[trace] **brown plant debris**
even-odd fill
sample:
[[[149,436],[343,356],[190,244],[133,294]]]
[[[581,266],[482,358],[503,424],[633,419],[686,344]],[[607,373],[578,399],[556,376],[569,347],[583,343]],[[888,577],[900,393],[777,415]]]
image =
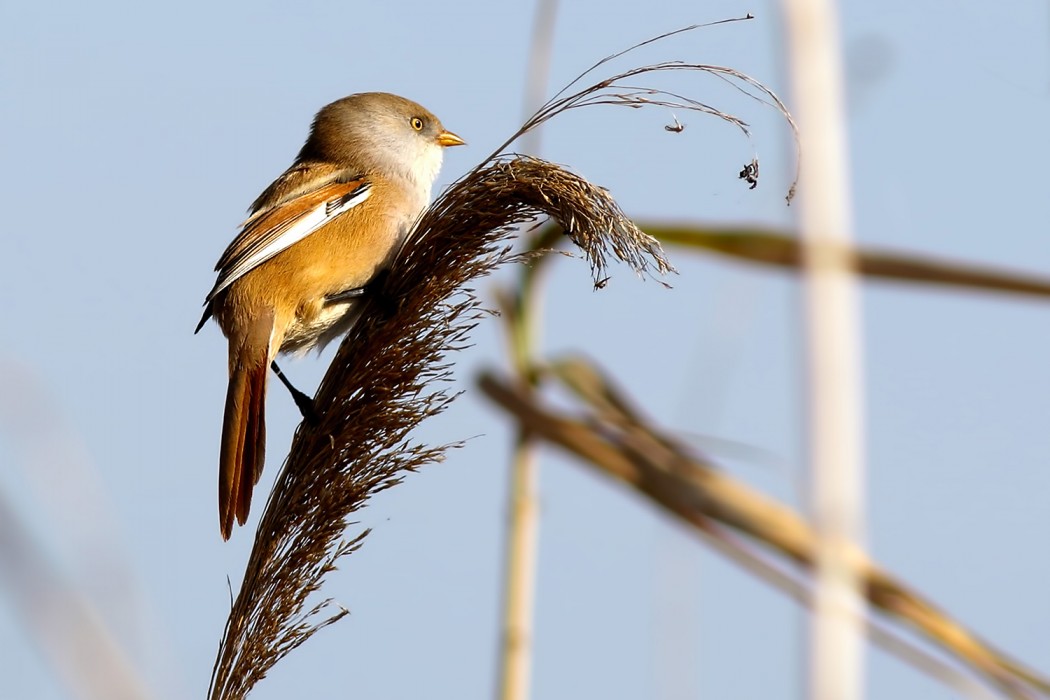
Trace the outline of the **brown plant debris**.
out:
[[[674,124],[665,125],[664,130],[669,132],[676,133],[682,133],[685,129],[687,125],[680,123],[676,116],[672,114]]]
[[[518,430],[563,448],[588,464],[634,488],[661,508],[708,535],[724,527],[808,570],[815,561],[816,536],[797,513],[729,477],[709,460],[647,421],[634,409],[629,399],[591,364],[576,358],[549,365],[543,376],[554,377],[581,400],[575,416],[547,407],[537,392],[487,373],[478,381],[485,394],[518,422]],[[906,623],[1010,698],[1050,697],[1050,681],[990,645],[942,610],[871,561],[863,551],[855,550],[851,556],[871,606],[890,620]]]
[[[752,160],[752,161],[745,165],[737,177],[744,180],[750,185],[749,189],[754,189],[757,187],[759,175],[759,164],[756,158]],[[790,196],[788,199],[790,203]]]

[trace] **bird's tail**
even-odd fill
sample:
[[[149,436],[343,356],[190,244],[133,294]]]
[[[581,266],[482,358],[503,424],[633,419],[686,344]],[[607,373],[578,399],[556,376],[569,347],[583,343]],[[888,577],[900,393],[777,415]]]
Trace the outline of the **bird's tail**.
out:
[[[268,368],[270,359],[266,347],[259,348],[246,344],[238,348],[231,347],[230,374],[221,441],[219,479],[219,514],[221,533],[224,539],[230,539],[234,517],[243,525],[248,518],[253,488],[262,473],[265,456],[265,399]]]

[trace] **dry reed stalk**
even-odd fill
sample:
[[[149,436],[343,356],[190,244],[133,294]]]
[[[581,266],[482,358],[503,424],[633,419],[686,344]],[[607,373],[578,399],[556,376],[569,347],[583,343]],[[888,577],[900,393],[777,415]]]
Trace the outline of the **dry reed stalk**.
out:
[[[798,215],[802,238],[809,467],[809,508],[817,537],[815,595],[810,627],[809,691],[815,700],[859,700],[864,697],[864,651],[861,630],[866,604],[849,552],[864,541],[865,517],[860,320],[855,276],[848,251],[852,248],[850,177],[837,12],[835,0],[783,0],[788,68],[807,149],[807,167],[800,178],[804,197]]]
[[[846,253],[857,274],[875,279],[989,292],[1011,293],[1045,298],[1050,296],[1050,278],[1029,272],[1003,269],[914,253],[866,248],[855,248]],[[801,243],[793,233],[751,226],[709,226],[701,224],[674,224],[637,222],[640,228],[665,245],[673,245],[716,253],[753,263],[796,270],[801,269],[803,256]]]
[[[539,538],[539,461],[535,442],[527,432],[521,432],[516,436],[513,449],[508,492],[507,532],[505,542],[504,594],[501,639],[501,647],[496,698],[503,700],[526,700],[530,695],[533,652],[533,629]]]
[[[594,368],[580,359],[549,365],[548,376],[554,376],[582,400],[584,412],[573,415],[558,412],[544,404],[536,393],[487,373],[478,381],[483,391],[517,420],[519,427],[580,457],[586,463],[630,485],[664,509],[703,532],[711,532],[713,524],[730,529],[811,572],[817,561],[817,535],[795,512],[721,473],[710,461],[650,424],[635,411],[629,400]],[[846,555],[862,584],[862,590],[873,607],[887,615],[887,620],[903,622],[980,675],[999,691],[1011,698],[1050,697],[1050,681],[1001,652],[872,562],[861,550],[852,547]]]
[[[533,653],[533,631],[540,523],[538,496],[540,466],[535,443],[525,432],[515,437],[511,458],[506,527],[502,625],[496,698],[503,700],[526,700],[530,695]],[[558,4],[557,0],[539,0],[536,5],[524,95],[525,115],[526,120],[541,105],[547,92]],[[533,364],[533,354],[538,343],[540,304],[535,302],[536,285],[524,283],[518,297],[517,312],[504,315],[513,338],[509,346],[513,363],[520,373]],[[523,135],[521,145],[524,153],[539,156],[542,128],[535,128]]]
[[[343,609],[333,612],[331,599],[309,602],[340,558],[357,549],[367,532],[343,541],[349,517],[376,493],[399,483],[404,474],[441,459],[450,445],[432,447],[411,442],[408,434],[419,422],[444,410],[455,397],[436,387],[451,376],[447,353],[462,346],[484,312],[467,284],[505,262],[523,258],[512,255],[509,240],[517,227],[547,216],[558,222],[589,263],[596,289],[605,285],[609,256],[629,265],[641,276],[673,272],[658,243],[631,223],[606,191],[549,162],[502,152],[512,141],[564,111],[592,105],[663,106],[712,115],[729,122],[748,135],[747,125],[739,118],[682,95],[628,84],[627,80],[654,73],[681,71],[712,75],[790,117],[776,95],[748,75],[726,67],[678,62],[665,62],[623,72],[567,95],[568,87],[547,103],[505,144],[442,194],[424,215],[377,293],[364,301],[360,318],[341,346],[314,399],[319,423],[300,425],[260,521],[241,587],[232,607],[215,662],[209,694],[211,700],[243,698],[277,661],[321,629],[348,613]],[[697,25],[636,45],[643,45],[704,26]],[[626,51],[600,61],[572,84]]]

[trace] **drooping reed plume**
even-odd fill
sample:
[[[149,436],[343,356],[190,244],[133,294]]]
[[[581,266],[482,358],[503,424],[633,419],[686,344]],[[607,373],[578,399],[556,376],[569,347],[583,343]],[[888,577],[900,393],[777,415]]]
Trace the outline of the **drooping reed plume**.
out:
[[[594,286],[603,287],[610,255],[644,276],[668,274],[673,269],[655,239],[641,232],[623,213],[608,192],[566,169],[541,160],[502,152],[515,138],[563,111],[586,105],[613,104],[635,107],[659,105],[716,115],[748,133],[744,122],[695,100],[668,92],[632,85],[625,81],[658,71],[699,71],[729,81],[752,96],[786,111],[776,96],[752,78],[728,68],[671,62],[628,70],[567,95],[565,89],[540,110],[507,143],[451,187],[429,208],[377,294],[367,300],[360,320],[342,344],[315,397],[317,425],[301,424],[262,516],[244,578],[230,614],[213,671],[210,698],[243,698],[277,661],[322,628],[347,613],[329,600],[311,601],[338,560],[358,548],[367,532],[344,540],[349,517],[373,495],[400,482],[405,473],[442,458],[450,445],[428,446],[411,441],[409,433],[419,422],[444,410],[455,397],[445,389],[452,368],[447,355],[465,343],[472,328],[485,313],[467,285],[516,257],[511,253],[511,239],[520,226],[548,218],[558,222],[589,263]],[[592,70],[623,53],[601,61]]]

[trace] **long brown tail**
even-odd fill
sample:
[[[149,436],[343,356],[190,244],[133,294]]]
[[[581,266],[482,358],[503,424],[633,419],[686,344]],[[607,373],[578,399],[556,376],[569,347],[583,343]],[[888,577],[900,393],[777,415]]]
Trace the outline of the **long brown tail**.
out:
[[[265,351],[261,353],[241,352],[237,358],[231,358],[231,372],[226,401],[220,452],[219,487],[219,514],[221,534],[227,541],[231,535],[234,515],[242,526],[248,517],[253,489],[262,472],[265,455],[265,395],[269,360]]]

